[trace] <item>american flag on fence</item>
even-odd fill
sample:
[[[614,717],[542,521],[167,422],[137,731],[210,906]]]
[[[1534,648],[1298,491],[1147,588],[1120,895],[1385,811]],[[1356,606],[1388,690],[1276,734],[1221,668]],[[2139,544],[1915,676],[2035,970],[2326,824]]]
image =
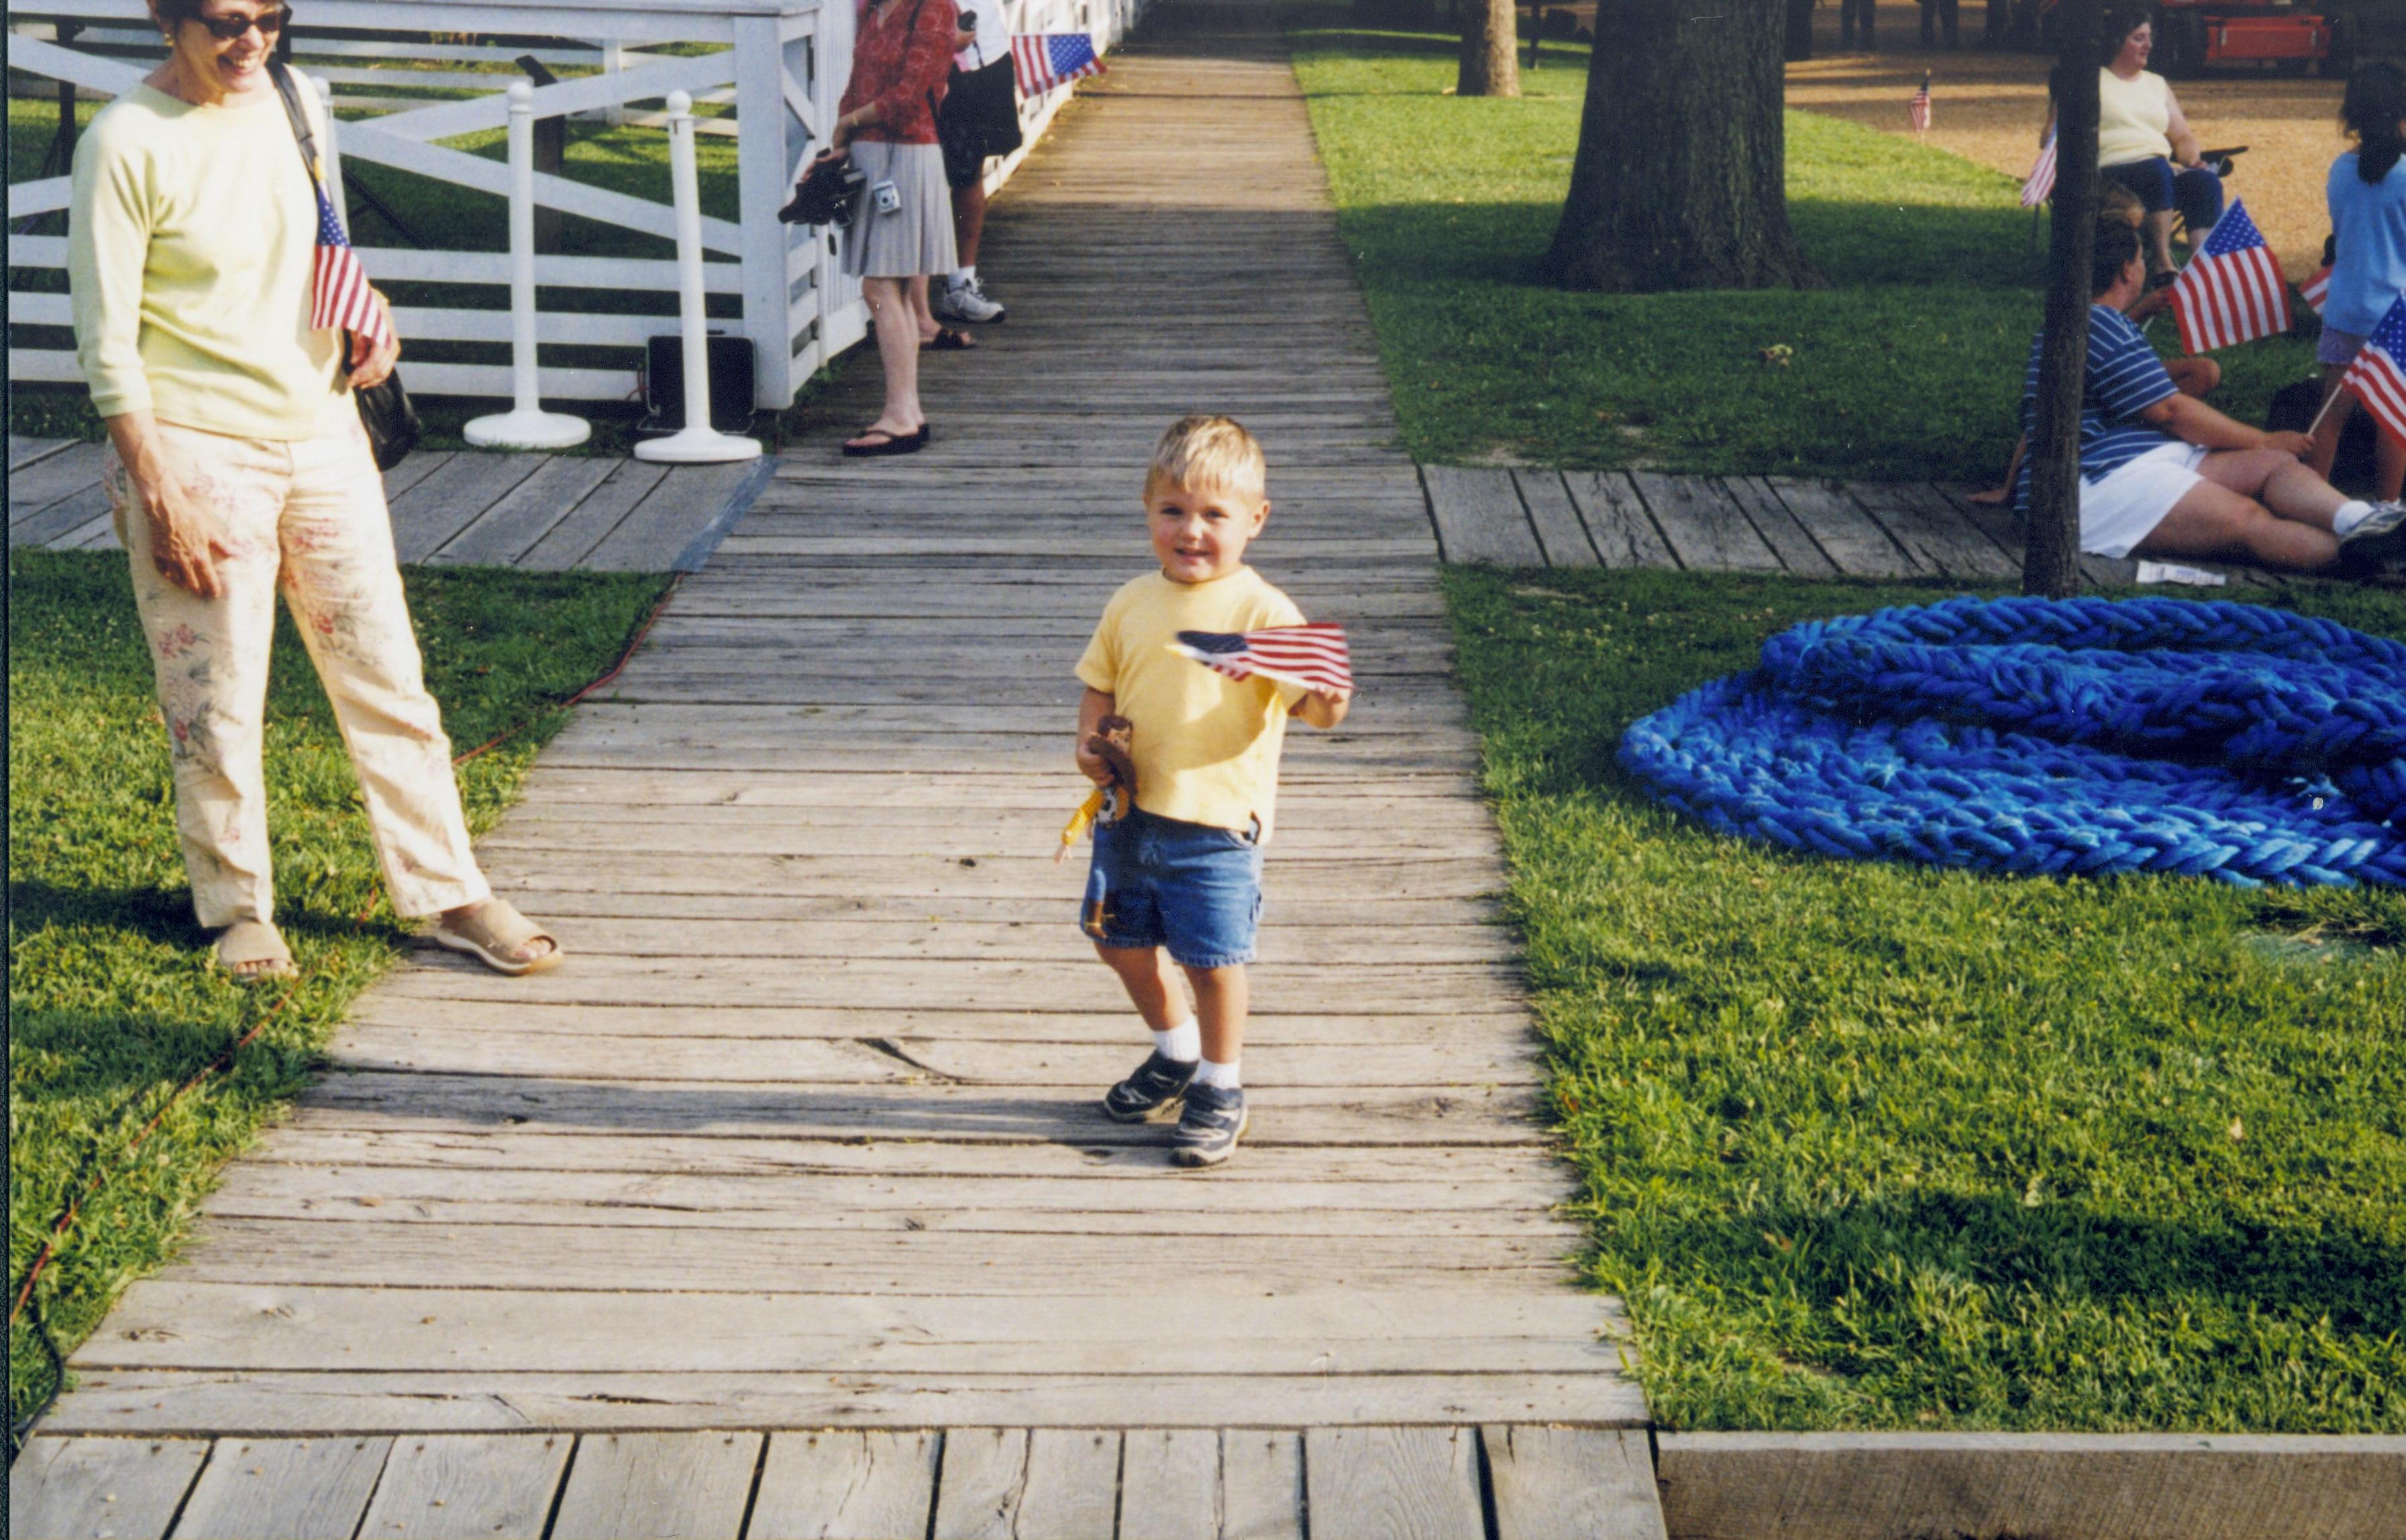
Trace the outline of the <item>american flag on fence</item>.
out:
[[[2026,208],[2035,207],[2050,196],[2055,183],[2057,164],[2057,139],[2055,131],[2050,127],[2038,157],[2023,185],[2020,195],[2020,205]]]
[[[1322,692],[1352,689],[1349,649],[1341,627],[1322,623],[1263,629],[1244,633],[1219,633],[1193,630],[1180,631],[1172,649],[1235,680],[1256,675]]]
[[[2342,377],[2342,388],[2356,394],[2385,432],[2401,443],[2406,443],[2406,298],[2402,298],[2393,304],[2371,332]]]
[[[1926,134],[1932,125],[1932,103],[1930,91],[1931,76],[1926,72],[1923,80],[1908,103],[1908,118],[1910,126],[1918,134]]]
[[[2196,353],[2287,332],[2291,325],[2287,283],[2275,257],[2239,200],[2234,199],[2201,247],[2184,269],[2169,292],[2186,352]]]
[[[322,177],[311,168],[318,210],[318,240],[314,267],[310,325],[312,329],[340,328],[356,332],[380,346],[389,342],[391,334],[383,308],[378,304],[334,210]]]
[[[2325,264],[2300,286],[2300,296],[2309,307],[2318,315],[2323,312],[2328,294],[2332,270],[2330,264]]]
[[[1016,86],[1022,97],[1038,97],[1082,77],[1102,73],[1105,67],[1097,56],[1092,37],[1084,34],[1014,35],[1011,43]]]

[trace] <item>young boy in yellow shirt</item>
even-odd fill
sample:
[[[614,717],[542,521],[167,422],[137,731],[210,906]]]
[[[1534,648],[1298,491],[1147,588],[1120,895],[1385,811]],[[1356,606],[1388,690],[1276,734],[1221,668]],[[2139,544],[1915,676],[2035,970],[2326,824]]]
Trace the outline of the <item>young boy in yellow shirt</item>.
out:
[[[1238,1067],[1248,1005],[1247,977],[1260,909],[1261,852],[1271,836],[1280,753],[1287,716],[1327,729],[1345,719],[1352,691],[1319,692],[1255,676],[1235,681],[1171,649],[1182,629],[1226,633],[1304,623],[1300,610],[1242,560],[1268,516],[1264,452],[1247,430],[1224,417],[1189,417],[1172,425],[1157,445],[1143,490],[1156,572],[1132,580],[1114,594],[1077,669],[1083,691],[1076,761],[1088,777],[1105,784],[1112,772],[1087,746],[1103,716],[1119,714],[1134,725],[1128,754],[1137,770],[1135,806],[1117,823],[1097,825],[1083,925],[1153,1035],[1153,1053],[1104,1096],[1104,1112],[1117,1121],[1145,1121],[1182,1107],[1170,1144],[1179,1165],[1201,1166],[1226,1161],[1248,1124]],[[1195,995],[1190,1013],[1175,977],[1182,969]]]

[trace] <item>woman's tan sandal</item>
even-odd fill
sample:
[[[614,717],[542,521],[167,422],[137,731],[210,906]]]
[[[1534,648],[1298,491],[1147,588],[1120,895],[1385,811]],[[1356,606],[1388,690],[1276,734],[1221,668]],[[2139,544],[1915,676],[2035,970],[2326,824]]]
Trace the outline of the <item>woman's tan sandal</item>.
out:
[[[459,917],[440,919],[431,935],[438,945],[476,957],[488,967],[505,975],[519,976],[546,971],[559,965],[565,956],[557,939],[528,919],[507,901],[493,897]],[[535,940],[549,941],[552,949],[531,958],[517,956],[522,948]]]
[[[217,964],[235,984],[248,986],[271,979],[297,979],[298,971],[286,942],[274,924],[254,919],[234,923],[219,931],[213,945]]]

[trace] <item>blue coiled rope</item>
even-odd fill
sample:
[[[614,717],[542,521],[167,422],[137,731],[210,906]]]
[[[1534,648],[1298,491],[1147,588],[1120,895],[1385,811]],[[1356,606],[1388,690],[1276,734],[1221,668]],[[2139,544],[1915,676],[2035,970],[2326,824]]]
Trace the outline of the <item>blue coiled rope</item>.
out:
[[[1660,800],[1716,830],[1826,855],[2031,874],[2182,873],[2243,884],[2406,883],[2406,644],[2261,606],[2169,600],[1966,599],[1799,625],[1766,642],[1758,670],[1712,683],[1632,726],[1621,743],[1619,761]]]

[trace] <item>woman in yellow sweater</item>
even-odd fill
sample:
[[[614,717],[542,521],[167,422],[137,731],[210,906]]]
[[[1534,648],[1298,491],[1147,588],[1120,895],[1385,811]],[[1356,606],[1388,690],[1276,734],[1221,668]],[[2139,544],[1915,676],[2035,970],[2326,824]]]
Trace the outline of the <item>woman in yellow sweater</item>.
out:
[[[75,155],[68,260],[79,362],[113,447],[105,474],[152,657],[172,756],[179,838],[201,925],[215,931],[218,961],[239,982],[294,974],[290,953],[276,926],[262,762],[264,701],[276,595],[280,586],[336,713],[358,775],[390,897],[403,916],[439,915],[434,939],[511,974],[544,970],[561,960],[558,942],[490,892],[471,850],[437,706],[424,687],[379,478],[349,389],[389,374],[399,345],[374,347],[308,325],[318,225],[316,197],[267,61],[290,11],[261,0],[151,0],[151,14],[171,49],[166,63],[97,115]]]

